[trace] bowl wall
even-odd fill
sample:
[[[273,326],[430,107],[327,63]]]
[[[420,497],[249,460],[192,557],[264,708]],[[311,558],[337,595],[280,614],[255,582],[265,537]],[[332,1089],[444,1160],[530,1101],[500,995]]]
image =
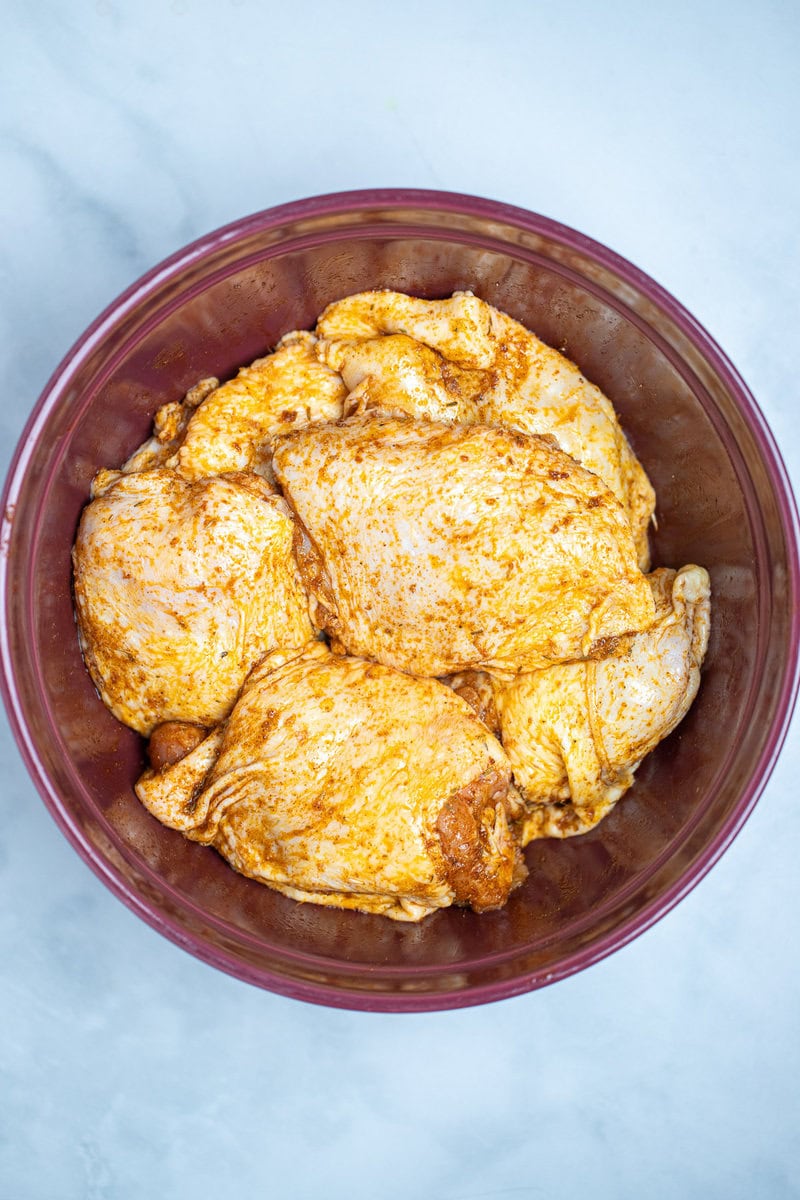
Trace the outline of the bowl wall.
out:
[[[797,683],[797,589],[796,519],[785,475],[765,425],[741,381],[708,336],[670,297],[629,264],[570,229],[506,206],[442,193],[383,192],[323,197],[254,216],[198,242],[144,278],[105,313],[65,359],[39,402],[8,478],[2,560],[6,601],[3,653],[7,705],[30,771],[62,829],[103,880],[147,921],[203,959],[261,986],[310,1000],[361,1008],[420,1009],[461,1005],[529,990],[585,966],[642,931],[696,883],[738,831],[768,776],[785,732]],[[686,720],[641,766],[634,789],[592,833],[567,842],[534,842],[527,851],[530,877],[500,913],[443,910],[416,926],[293,902],[233,872],[217,855],[160,826],[138,803],[132,789],[143,764],[143,742],[108,714],[92,687],[78,651],[71,598],[70,549],[93,474],[102,465],[117,465],[148,435],[154,411],[208,374],[228,377],[294,328],[311,327],[325,304],[350,292],[385,286],[432,298],[467,288],[511,314],[576,361],[609,396],[658,493],[654,564],[678,567],[693,560],[709,568],[713,591],[712,635],[700,692]]]

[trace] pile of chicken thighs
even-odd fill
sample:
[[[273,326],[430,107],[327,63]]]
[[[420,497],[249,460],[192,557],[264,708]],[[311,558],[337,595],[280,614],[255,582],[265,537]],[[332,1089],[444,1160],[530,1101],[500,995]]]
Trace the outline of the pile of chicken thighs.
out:
[[[533,838],[571,836],[591,829],[630,786],[640,761],[683,718],[697,691],[709,631],[710,579],[699,565],[649,571],[648,532],[656,497],[606,398],[571,362],[506,315],[467,292],[433,302],[383,290],[350,296],[325,309],[314,333],[294,332],[226,384],[210,378],[158,412],[153,436],[119,469],[98,472],[73,550],[76,612],[82,653],[101,698],[116,717],[149,739],[150,764],[135,788],[142,803],[164,824],[218,850],[237,870],[297,899],[414,921],[455,902],[482,911],[499,907],[525,875],[521,849]]]

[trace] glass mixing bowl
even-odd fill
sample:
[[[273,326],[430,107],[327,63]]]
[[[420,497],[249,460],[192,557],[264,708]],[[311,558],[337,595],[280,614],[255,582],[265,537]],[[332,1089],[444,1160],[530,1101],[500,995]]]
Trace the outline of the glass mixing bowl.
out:
[[[798,604],[797,517],[783,466],[765,422],[743,382],[711,338],[684,309],[641,271],[580,233],[533,214],[488,200],[437,192],[385,190],[322,196],[256,214],[203,238],[154,269],[106,310],[67,355],[39,399],[18,447],[5,488],[1,567],[5,600],[2,640],[3,691],[22,755],[51,813],[75,848],[113,892],[160,932],[202,959],[251,983],[306,1000],[361,1009],[422,1010],[473,1004],[525,992],[584,968],[645,930],[696,883],[730,844],[764,787],[785,735],[797,686]],[[458,908],[440,911],[416,926],[294,902],[236,873],[215,853],[156,823],[132,792],[143,763],[143,742],[106,712],[81,661],[72,612],[70,549],[93,474],[102,465],[117,465],[148,435],[154,411],[209,374],[225,378],[269,348],[289,329],[310,327],[328,301],[379,286],[436,298],[467,287],[517,318],[570,357],[609,395],[658,495],[653,565],[704,564],[714,588],[712,635],[699,696],[684,722],[644,761],[632,790],[594,831],[569,841],[535,841],[526,852],[530,876],[502,911],[479,915]]]

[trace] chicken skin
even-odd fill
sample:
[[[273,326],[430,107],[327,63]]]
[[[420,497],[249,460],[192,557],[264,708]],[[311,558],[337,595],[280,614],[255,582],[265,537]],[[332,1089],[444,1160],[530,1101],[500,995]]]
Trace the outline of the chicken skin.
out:
[[[315,421],[329,421],[341,416],[346,389],[339,375],[319,361],[314,351],[316,338],[308,332],[292,332],[283,338],[273,353],[242,368],[234,379],[214,388],[190,414],[180,444],[166,464],[174,467],[183,477],[191,480],[232,471],[251,471],[269,478],[272,440],[278,434]]]
[[[510,782],[510,766],[501,746],[463,701],[436,680],[416,679],[376,664],[332,654],[322,642],[312,642],[299,652],[270,654],[250,675],[227,722],[178,762],[161,771],[147,770],[137,785],[138,797],[159,820],[198,842],[213,845],[238,871],[298,900],[386,915],[401,921],[416,921],[436,909],[457,903],[482,911],[500,906],[525,873],[508,821],[520,807]]]
[[[111,479],[120,473],[127,474],[148,470],[167,465],[182,443],[186,428],[194,410],[219,386],[219,381],[213,376],[199,381],[186,395],[182,402],[169,402],[163,405],[155,412],[153,434],[130,455],[118,471],[99,470],[93,481],[92,488],[93,495],[110,485]]]
[[[316,326],[321,339],[316,351],[322,360],[342,371],[349,386],[359,387],[361,407],[377,407],[388,400],[387,410],[456,421],[478,420],[532,433],[553,435],[563,450],[601,478],[625,509],[633,532],[641,570],[649,569],[648,529],[656,503],[653,489],[626,439],[609,398],[585,378],[577,366],[511,318],[468,292],[454,294],[450,299],[429,301],[389,291],[359,293],[328,306]],[[430,414],[424,401],[419,406],[420,387],[408,388],[410,351],[406,347],[402,372],[388,364],[393,351],[371,344],[382,335],[403,335],[437,353],[447,365],[421,350],[413,371],[429,379],[428,393],[437,397],[437,413]],[[442,406],[437,394],[449,387],[449,404]]]
[[[121,721],[147,736],[162,722],[190,722],[204,729],[226,717],[249,670],[265,653],[277,647],[302,646],[312,634],[307,602],[292,554],[294,524],[286,503],[264,480],[253,474],[235,473],[190,483],[166,467],[130,473],[104,471],[96,482],[95,497],[83,512],[73,553],[75,599],[80,641],[87,667],[104,702]]]
[[[391,334],[357,341],[338,340],[317,342],[316,353],[320,360],[340,374],[348,391],[344,404],[344,416],[373,411],[447,422],[476,423],[479,419],[479,400],[484,381],[483,373],[459,368],[427,346],[403,334]]]
[[[501,740],[512,764],[515,782],[526,803],[526,814],[521,825],[523,846],[537,836],[566,837],[587,831],[599,821],[633,783],[634,774],[642,759],[682,721],[698,690],[701,666],[708,643],[710,619],[710,585],[707,571],[692,564],[678,571],[658,569],[649,578],[656,606],[656,619],[649,629],[624,639],[609,658],[560,665],[516,677],[511,683],[492,678],[493,702]],[[486,705],[486,675],[476,680],[463,677],[452,682],[465,700],[477,694]]]
[[[558,449],[553,440],[489,426],[457,426],[367,414],[298,431],[279,440],[274,453],[275,476],[300,521],[297,551],[301,574],[311,597],[312,619],[353,653],[417,675],[434,676],[480,666],[513,673],[602,652],[610,638],[648,627],[654,616],[653,594],[637,565],[632,535],[620,505],[600,480]]]

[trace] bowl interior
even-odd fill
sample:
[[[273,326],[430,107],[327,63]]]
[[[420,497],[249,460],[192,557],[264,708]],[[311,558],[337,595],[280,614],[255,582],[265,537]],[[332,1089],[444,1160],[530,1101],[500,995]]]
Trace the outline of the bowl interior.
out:
[[[786,500],[766,435],[713,344],[649,280],[586,240],[540,218],[422,201],[368,206],[293,207],[215,235],[133,290],[97,324],[53,379],[9,483],[6,659],[13,719],[35,778],[63,829],[111,887],[155,926],[202,957],[253,982],[305,998],[374,1009],[439,1007],[519,992],[576,969],[632,937],[679,897],[726,845],[744,818],[778,748],[793,673],[792,550],[786,527]],[[92,476],[101,465],[118,465],[148,433],[155,409],[210,373],[225,378],[273,345],[288,329],[310,327],[327,302],[357,290],[388,286],[430,298],[468,288],[511,314],[570,356],[610,396],[658,494],[654,565],[704,564],[714,588],[712,635],[700,693],[684,723],[643,763],[632,791],[596,830],[571,842],[540,841],[528,847],[529,878],[503,911],[478,916],[463,910],[442,911],[416,926],[296,903],[234,873],[217,855],[162,827],[139,804],[131,788],[143,765],[143,742],[111,717],[95,693],[79,654],[72,609],[70,549]]]

